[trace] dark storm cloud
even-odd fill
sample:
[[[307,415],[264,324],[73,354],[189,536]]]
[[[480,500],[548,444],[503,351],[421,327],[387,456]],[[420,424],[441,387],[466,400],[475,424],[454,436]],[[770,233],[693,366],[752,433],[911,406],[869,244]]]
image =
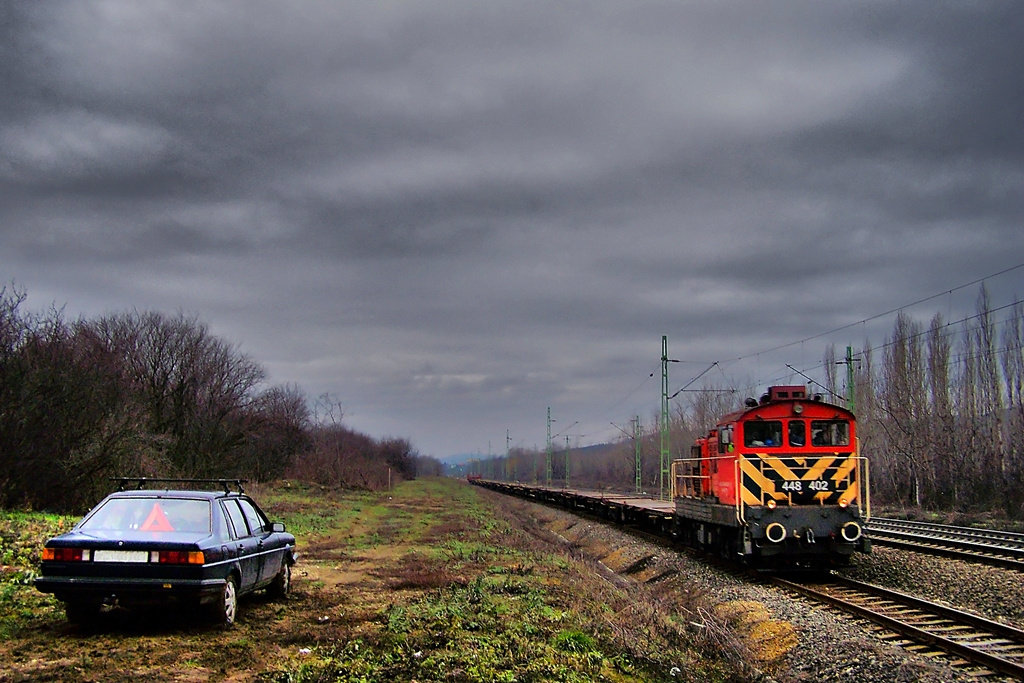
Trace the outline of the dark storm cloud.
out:
[[[787,346],[1024,261],[1024,135],[1019,124],[1024,102],[1024,9],[1016,3],[804,2],[477,3],[454,0],[404,4],[107,2],[0,3],[0,266],[43,307],[53,301],[86,315],[129,308],[192,311],[268,366],[272,380],[337,395],[357,429],[408,436],[427,453],[482,449],[511,430],[514,443],[530,446],[540,439],[547,405],[597,439],[617,434],[606,424],[656,407],[658,387],[642,384],[657,364],[662,333],[669,337],[681,385],[717,359],[715,381],[756,384],[819,362],[825,345],[882,341],[890,320]],[[989,282],[998,302],[1021,293],[1012,275]],[[973,308],[974,291],[946,300],[946,312]]]

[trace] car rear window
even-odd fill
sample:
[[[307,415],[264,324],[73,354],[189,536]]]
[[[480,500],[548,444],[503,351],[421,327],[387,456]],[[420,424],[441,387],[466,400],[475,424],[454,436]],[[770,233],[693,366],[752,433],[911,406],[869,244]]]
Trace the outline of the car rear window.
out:
[[[80,526],[80,530],[108,530],[162,532],[202,532],[209,533],[211,529],[210,512],[210,505],[208,501],[195,499],[154,498],[111,498],[90,515]]]

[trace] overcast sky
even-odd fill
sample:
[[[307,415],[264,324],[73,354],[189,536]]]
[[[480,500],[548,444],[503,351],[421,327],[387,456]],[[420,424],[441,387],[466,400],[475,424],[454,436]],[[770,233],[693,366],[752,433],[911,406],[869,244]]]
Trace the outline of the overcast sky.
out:
[[[953,321],[972,313],[982,277],[997,307],[1024,295],[1024,212],[1024,2],[629,1],[201,2],[0,2],[0,277],[28,292],[28,310],[63,307],[69,319],[136,310],[192,314],[267,368],[270,384],[296,384],[313,399],[326,392],[343,404],[346,425],[376,437],[407,437],[422,454],[503,453],[506,445],[544,448],[547,406],[556,437],[584,445],[614,438],[635,414],[647,423],[660,405],[661,336],[668,338],[673,392],[717,362],[700,380],[755,395],[772,383],[804,382],[788,365],[821,380],[824,347],[885,343],[897,307],[947,292],[905,310],[926,323],[937,311]]]

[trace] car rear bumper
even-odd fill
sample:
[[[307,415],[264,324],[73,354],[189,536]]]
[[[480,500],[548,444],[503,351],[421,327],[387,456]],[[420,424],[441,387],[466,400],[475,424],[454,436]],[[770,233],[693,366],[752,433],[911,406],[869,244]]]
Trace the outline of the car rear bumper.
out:
[[[56,598],[62,601],[75,600],[87,600],[102,601],[114,598],[123,603],[136,603],[159,602],[177,599],[204,602],[214,599],[220,595],[226,582],[225,578],[196,580],[182,579],[138,579],[83,577],[44,577],[35,578],[35,588],[41,592],[54,594]]]

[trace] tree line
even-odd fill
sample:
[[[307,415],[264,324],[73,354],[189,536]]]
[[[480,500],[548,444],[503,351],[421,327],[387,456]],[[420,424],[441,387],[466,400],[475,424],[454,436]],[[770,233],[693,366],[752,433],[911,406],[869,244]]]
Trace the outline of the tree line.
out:
[[[215,335],[195,317],[148,312],[130,312],[69,321],[58,308],[35,314],[24,309],[27,293],[13,286],[0,288],[0,507],[80,511],[89,507],[110,490],[110,478],[129,476],[198,478],[241,477],[260,482],[290,475],[325,485],[378,489],[396,481],[441,472],[440,462],[417,454],[408,440],[395,438],[377,440],[344,427],[338,406],[319,415],[325,396],[311,407],[307,396],[295,385],[267,386],[265,368],[233,345]]]
[[[1019,300],[995,310],[985,286],[981,287],[974,315],[962,321],[948,322],[937,312],[926,327],[903,313],[898,314],[891,333],[880,349],[865,341],[854,385],[863,451],[871,458],[874,490],[885,499],[904,505],[953,510],[977,508],[998,509],[1015,518],[1024,516],[1024,305]]]
[[[862,453],[870,462],[873,501],[894,505],[952,511],[999,510],[1011,517],[1024,517],[1024,303],[1017,301],[995,309],[985,286],[981,286],[974,315],[954,323],[935,313],[927,326],[900,311],[889,335],[880,346],[865,340],[861,348],[853,350],[853,387],[848,387],[836,368],[847,361],[838,358],[834,346],[825,350],[820,370],[823,380],[814,388],[832,402],[845,404],[849,396],[854,402]],[[640,429],[637,439],[626,429],[618,442],[602,449],[564,449],[554,445],[550,459],[552,485],[563,486],[567,469],[571,487],[634,491],[636,448],[641,454],[641,491],[659,494],[660,472],[660,415],[654,414]],[[720,416],[741,408],[743,395],[732,389],[708,385],[673,404],[669,422],[670,459],[687,457],[696,436],[706,434]],[[508,455],[474,462],[471,468],[483,476],[546,483],[548,452],[514,448]]]

